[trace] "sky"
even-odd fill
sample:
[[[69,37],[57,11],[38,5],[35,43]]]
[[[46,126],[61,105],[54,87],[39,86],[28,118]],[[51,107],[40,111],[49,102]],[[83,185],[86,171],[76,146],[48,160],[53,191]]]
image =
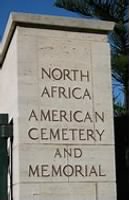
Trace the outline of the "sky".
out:
[[[0,40],[1,40],[5,29],[6,23],[7,25],[8,18],[11,12],[19,12],[32,13],[48,15],[53,15],[71,17],[80,17],[79,14],[73,12],[67,11],[63,9],[55,7],[54,4],[55,0],[0,0]]]

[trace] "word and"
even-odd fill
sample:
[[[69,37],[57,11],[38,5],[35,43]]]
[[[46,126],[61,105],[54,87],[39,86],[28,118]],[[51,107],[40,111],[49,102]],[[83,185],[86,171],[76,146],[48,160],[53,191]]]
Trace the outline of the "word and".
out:
[[[82,153],[82,149],[78,148],[70,148],[66,147],[68,148],[64,148],[62,149],[56,148],[54,155],[54,158],[58,158],[56,157],[61,158],[73,158],[71,157],[75,158],[79,158],[82,157],[83,151]]]

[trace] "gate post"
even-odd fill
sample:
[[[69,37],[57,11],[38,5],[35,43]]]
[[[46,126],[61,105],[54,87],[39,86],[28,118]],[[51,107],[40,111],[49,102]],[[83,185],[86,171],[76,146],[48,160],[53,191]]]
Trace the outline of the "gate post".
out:
[[[9,158],[7,146],[7,142],[8,138],[13,136],[13,128],[12,124],[9,124],[8,121],[8,114],[0,114],[0,200],[8,200],[8,174]]]

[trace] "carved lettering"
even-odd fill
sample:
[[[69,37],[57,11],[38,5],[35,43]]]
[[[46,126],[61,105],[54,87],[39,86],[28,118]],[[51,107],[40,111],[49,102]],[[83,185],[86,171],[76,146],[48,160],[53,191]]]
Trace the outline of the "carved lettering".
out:
[[[94,113],[86,112],[85,112],[81,110],[75,110],[77,111],[69,110],[59,110],[55,109],[49,110],[50,109],[46,110],[41,109],[39,113],[37,112],[33,109],[30,113],[29,118],[28,116],[29,121],[42,121],[59,122],[74,122],[81,123],[83,122],[88,123],[86,122],[95,123],[100,122],[104,123],[104,112],[99,112],[95,111]]]
[[[65,142],[72,141],[72,142],[81,141],[91,142],[100,141],[101,143],[104,133],[104,129],[94,129],[96,130],[90,129],[83,129],[69,128],[71,129],[65,128],[40,128],[30,128],[28,131],[28,135],[29,139],[34,140],[39,140],[51,142],[56,141],[67,141]]]
[[[28,172],[29,176],[30,177],[57,177],[55,176],[62,177],[72,177],[70,176],[77,177],[102,177],[106,176],[106,172],[105,174],[103,167],[100,164],[95,166],[96,165],[69,165],[71,164],[63,165],[51,165],[45,164],[33,166],[30,163],[29,168]]]
[[[71,69],[64,69],[57,67],[53,68],[51,68],[45,69],[46,68],[41,68],[41,79],[47,79],[59,81],[59,80],[70,81],[85,81],[89,82],[90,80],[90,74],[88,70],[85,70],[85,73],[83,70]]]
[[[46,98],[44,97],[51,98],[57,98],[72,99],[72,98],[76,100],[81,100],[79,99],[87,100],[91,100],[91,95],[88,89],[87,88],[83,89],[79,87],[75,87],[71,88],[72,87],[66,87],[56,86],[46,87],[46,86],[42,89],[41,96],[42,98]]]

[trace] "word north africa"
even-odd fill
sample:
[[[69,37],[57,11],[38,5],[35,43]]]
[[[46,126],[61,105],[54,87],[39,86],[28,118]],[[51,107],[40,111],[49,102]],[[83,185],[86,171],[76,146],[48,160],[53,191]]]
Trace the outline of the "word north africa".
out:
[[[43,97],[52,98],[57,98],[72,99],[72,98],[77,100],[81,99],[85,100],[86,99],[91,100],[91,95],[88,89],[87,88],[83,89],[79,87],[67,87],[67,88],[60,86],[55,86],[47,87],[45,86],[42,90],[41,95],[42,99]]]
[[[89,82],[90,80],[90,75],[88,70],[85,70],[85,73],[83,70],[75,69],[64,69],[57,67],[53,68],[51,68],[45,69],[46,68],[41,68],[41,79],[56,80],[56,81],[60,80],[79,81],[85,81]]]

